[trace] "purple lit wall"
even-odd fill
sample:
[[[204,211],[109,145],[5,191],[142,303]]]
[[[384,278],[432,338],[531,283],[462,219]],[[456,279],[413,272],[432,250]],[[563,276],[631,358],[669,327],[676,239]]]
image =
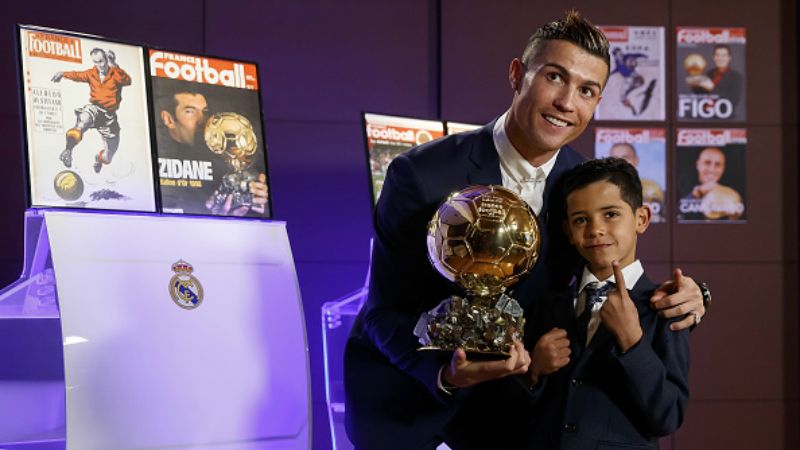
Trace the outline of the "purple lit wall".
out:
[[[536,26],[563,13],[563,3],[514,0],[495,2],[481,0],[301,1],[194,0],[118,2],[93,10],[91,4],[50,0],[34,2],[5,2],[0,22],[0,132],[6,155],[0,167],[0,197],[5,207],[0,214],[0,286],[13,281],[21,268],[24,199],[13,24],[26,23],[86,32],[132,42],[256,61],[260,67],[275,219],[287,221],[307,317],[313,386],[314,449],[331,448],[325,409],[319,311],[321,304],[360,287],[366,274],[371,223],[370,197],[359,112],[363,111],[481,123],[491,119],[506,109],[512,94],[507,82],[507,67]],[[716,306],[692,338],[692,399],[685,425],[675,436],[664,441],[664,448],[682,449],[798,448],[798,317],[797,166],[796,9],[790,0],[764,0],[756,7],[744,0],[650,0],[606,2],[577,1],[572,3],[598,24],[666,26],[668,62],[673,56],[672,30],[677,26],[738,26],[747,28],[748,155],[747,162],[749,221],[746,225],[676,225],[673,221],[653,227],[641,244],[641,255],[654,279],[665,279],[674,264],[713,285]],[[575,145],[588,156],[593,149],[591,128]],[[673,104],[667,103],[669,137],[674,131]],[[667,97],[674,91],[668,70]]]

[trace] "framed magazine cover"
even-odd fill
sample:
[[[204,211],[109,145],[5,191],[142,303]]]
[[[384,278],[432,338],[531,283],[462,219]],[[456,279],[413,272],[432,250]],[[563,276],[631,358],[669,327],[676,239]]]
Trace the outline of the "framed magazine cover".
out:
[[[263,117],[257,64],[252,62],[148,48],[151,89],[151,100],[161,207],[162,213],[246,217],[267,219],[272,217],[272,203],[269,193],[269,179],[267,149],[263,127]]]
[[[677,27],[676,32],[676,62],[675,66],[677,94],[676,114],[679,121],[740,122],[746,120],[746,28],[705,27]]]
[[[113,41],[95,36],[26,25],[17,25],[20,85],[28,200],[28,207],[58,207],[155,212],[157,207],[154,186],[150,125],[148,115],[144,47]]]
[[[377,203],[384,181],[389,164],[398,155],[420,144],[444,137],[444,123],[439,120],[432,120],[365,112],[361,114],[365,140],[365,147],[370,176],[370,191],[372,195],[373,205]]]
[[[651,223],[662,223],[666,221],[667,215],[666,204],[666,193],[668,192],[666,162],[666,128],[597,128],[595,132],[595,158],[602,158],[611,156],[624,159],[636,168],[641,180],[643,201],[650,209],[652,214]]]
[[[747,130],[743,128],[678,128],[676,132],[676,163],[678,178],[677,218],[679,223],[745,223],[747,219],[746,162]]]
[[[602,120],[639,121],[665,119],[665,70],[664,27],[618,26],[597,26],[608,38],[611,57],[610,75],[603,93],[603,97],[595,112],[595,119]]]
[[[464,132],[471,131],[482,127],[483,125],[468,123],[449,121],[445,121],[445,134],[449,135]]]

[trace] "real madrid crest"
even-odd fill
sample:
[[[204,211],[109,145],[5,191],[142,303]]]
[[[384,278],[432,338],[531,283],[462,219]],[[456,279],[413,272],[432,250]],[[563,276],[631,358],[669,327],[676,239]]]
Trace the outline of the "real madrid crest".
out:
[[[176,304],[182,308],[187,309],[195,309],[202,303],[203,297],[203,289],[201,284],[197,278],[192,275],[193,270],[193,266],[182,259],[172,264],[172,270],[176,274],[169,280],[169,292],[171,297]]]

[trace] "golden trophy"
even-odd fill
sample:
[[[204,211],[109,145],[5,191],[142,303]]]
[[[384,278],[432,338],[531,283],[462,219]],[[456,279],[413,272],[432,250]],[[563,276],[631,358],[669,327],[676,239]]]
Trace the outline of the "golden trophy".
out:
[[[508,357],[514,340],[522,340],[524,331],[523,311],[518,302],[506,294],[506,289],[532,268],[539,256],[541,236],[535,215],[527,203],[510,190],[497,186],[470,186],[452,195],[440,206],[429,224],[427,242],[429,259],[439,273],[457,284],[464,291],[464,296],[452,296],[421,317],[414,332],[424,346],[420,350],[453,351],[457,348],[463,348],[471,359],[502,359]]]
[[[704,214],[706,218],[713,220],[725,219],[734,220],[738,219],[744,214],[744,205],[738,192],[730,187],[721,185],[716,187],[704,195],[701,202],[701,210]]]
[[[683,67],[687,74],[686,79],[687,85],[694,90],[698,89],[705,92],[713,90],[713,84],[708,76],[705,75],[705,70],[707,66],[707,61],[703,56],[697,53],[693,53],[686,56],[683,63]]]
[[[257,175],[247,169],[252,165],[257,148],[257,138],[252,125],[248,119],[242,115],[232,112],[220,112],[210,117],[205,126],[204,137],[206,144],[210,151],[225,158],[226,163],[232,171],[222,176],[220,185],[214,194],[214,201],[210,208],[213,212],[224,205],[228,196],[233,195],[230,211],[242,207],[251,207],[253,202],[248,183],[257,179]]]

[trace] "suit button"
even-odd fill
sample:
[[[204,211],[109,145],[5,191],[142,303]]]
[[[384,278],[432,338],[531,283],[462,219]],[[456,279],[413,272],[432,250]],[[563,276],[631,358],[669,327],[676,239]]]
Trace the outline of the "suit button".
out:
[[[566,423],[565,425],[564,423],[563,429],[565,432],[569,432],[572,433],[577,431],[577,426],[574,424],[570,423]]]

